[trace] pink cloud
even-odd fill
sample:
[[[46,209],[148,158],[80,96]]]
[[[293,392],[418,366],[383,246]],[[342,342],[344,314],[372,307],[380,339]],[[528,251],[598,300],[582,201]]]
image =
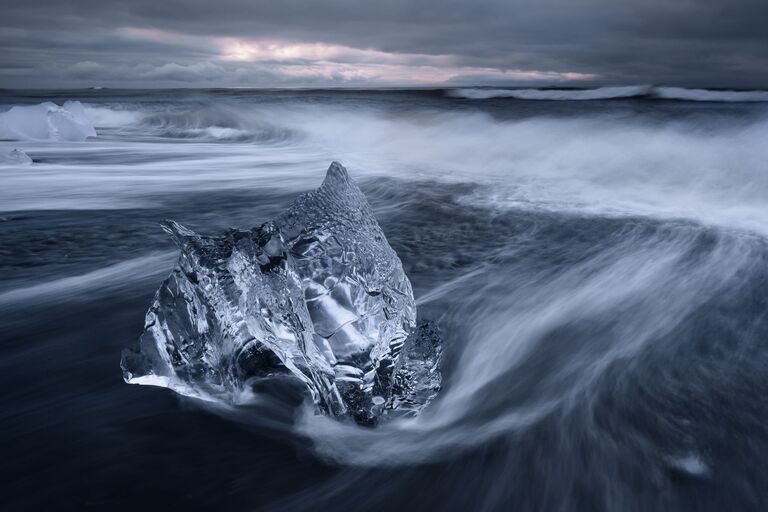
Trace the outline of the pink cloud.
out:
[[[300,79],[321,79],[393,84],[414,84],[419,85],[438,84],[452,80],[473,78],[518,81],[569,81],[595,79],[596,75],[574,72],[554,72],[535,70],[514,70],[460,65],[455,55],[433,55],[413,53],[394,53],[318,42],[314,43],[265,39],[195,36],[156,29],[124,27],[118,31],[128,37],[146,39],[165,43],[210,47],[220,61],[259,64],[269,71],[291,78]]]

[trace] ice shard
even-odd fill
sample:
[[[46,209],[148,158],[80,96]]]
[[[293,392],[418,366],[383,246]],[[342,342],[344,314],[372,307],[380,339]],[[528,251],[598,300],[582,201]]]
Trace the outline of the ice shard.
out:
[[[439,334],[430,323],[416,328],[416,310],[412,290],[399,258],[388,243],[365,198],[343,167],[334,161],[319,189],[300,196],[286,211],[273,220],[251,230],[231,230],[219,237],[204,237],[172,221],[163,225],[182,250],[177,265],[153,298],[137,351],[125,350],[121,364],[126,382],[164,386],[184,395],[236,404],[253,383],[289,372],[305,384],[319,410],[370,425],[383,415],[416,415],[438,392],[440,385],[439,363],[441,350]]]

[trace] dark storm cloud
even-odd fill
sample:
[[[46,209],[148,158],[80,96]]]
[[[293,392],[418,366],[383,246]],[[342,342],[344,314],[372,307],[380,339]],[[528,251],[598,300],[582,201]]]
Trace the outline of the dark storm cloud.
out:
[[[768,85],[768,33],[763,26],[768,16],[768,4],[762,0],[656,0],[623,2],[600,0],[437,1],[392,0],[387,2],[286,0],[282,1],[246,0],[136,0],[113,2],[88,0],[50,1],[4,1],[0,21],[0,84],[7,86],[61,87],[93,84],[139,86],[170,85],[250,85],[257,86],[389,83],[408,82],[409,75],[421,82],[560,80],[595,77],[593,81],[607,83],[669,83],[687,85],[750,87]],[[273,43],[293,46],[275,49]]]

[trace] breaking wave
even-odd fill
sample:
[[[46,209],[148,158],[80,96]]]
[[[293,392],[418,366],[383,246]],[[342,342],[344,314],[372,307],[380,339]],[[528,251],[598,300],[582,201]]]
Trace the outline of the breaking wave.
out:
[[[144,137],[173,139],[208,142],[245,142],[265,144],[275,144],[290,141],[295,135],[294,131],[277,125],[268,121],[253,108],[223,104],[203,103],[170,107],[149,107],[144,105],[128,106],[116,105],[112,108],[101,106],[88,106],[85,111],[96,127],[134,133]]]
[[[91,164],[88,182],[64,168],[51,169],[60,178],[43,182],[26,173],[5,177],[10,186],[0,193],[0,204],[10,209],[29,207],[84,208],[103,205],[106,192],[114,208],[149,201],[150,193],[225,188],[301,187],[311,176],[309,170],[334,159],[342,161],[358,176],[383,176],[475,182],[489,187],[490,193],[477,194],[465,200],[499,208],[520,207],[605,215],[646,215],[665,218],[678,217],[766,233],[768,181],[763,164],[768,158],[766,113],[755,109],[748,117],[710,113],[709,117],[673,119],[633,114],[618,118],[609,114],[501,118],[480,110],[414,110],[406,113],[333,105],[293,106],[273,105],[258,106],[186,105],[160,108],[132,105],[86,106],[86,113],[93,118],[102,138],[120,139],[132,161],[141,164],[119,172],[105,165],[97,146],[84,156],[81,150],[71,153],[79,165]],[[217,142],[216,150],[201,152],[176,143],[188,141]],[[35,159],[37,168],[45,169],[46,159],[25,147],[19,147]],[[156,155],[151,166],[143,155]],[[144,172],[152,172],[153,180],[146,181]]]

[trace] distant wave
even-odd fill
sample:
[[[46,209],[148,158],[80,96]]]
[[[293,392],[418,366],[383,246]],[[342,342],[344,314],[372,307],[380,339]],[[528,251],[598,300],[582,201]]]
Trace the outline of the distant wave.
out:
[[[768,102],[768,91],[739,91],[696,89],[691,89],[671,87],[658,87],[654,89],[654,96],[661,99],[714,102]]]
[[[499,89],[471,88],[453,89],[447,92],[449,96],[459,98],[477,100],[497,98],[510,98],[524,100],[569,101],[602,100],[640,97],[647,97],[655,99],[691,101],[722,102],[768,102],[768,91],[741,91],[725,90],[691,89],[672,87],[633,86],[603,87],[589,89]]]
[[[624,87],[606,87],[591,89],[482,89],[456,89],[449,92],[451,96],[468,99],[513,98],[517,99],[530,100],[575,101],[624,98],[647,95],[653,89],[649,86],[626,86]]]

